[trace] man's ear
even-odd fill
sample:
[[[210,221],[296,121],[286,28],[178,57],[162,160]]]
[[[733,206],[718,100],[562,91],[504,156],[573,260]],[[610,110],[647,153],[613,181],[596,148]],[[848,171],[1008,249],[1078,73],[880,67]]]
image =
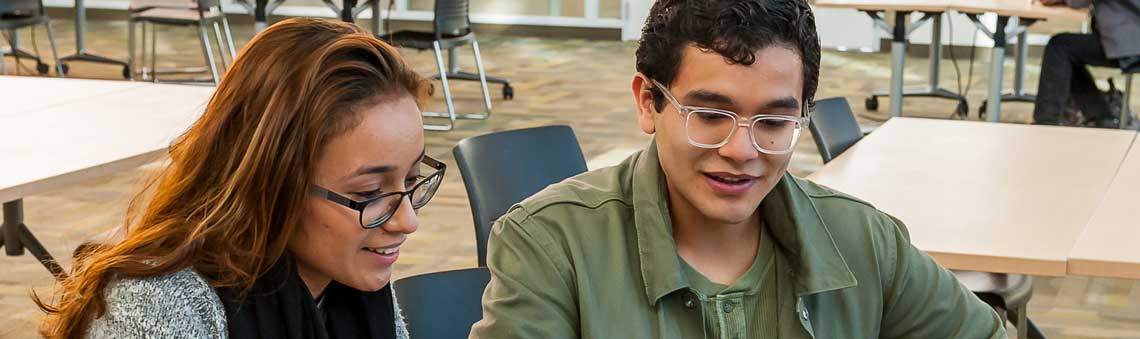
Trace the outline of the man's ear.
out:
[[[635,74],[632,80],[631,88],[637,109],[638,121],[639,125],[645,134],[655,134],[655,118],[658,113],[655,108],[652,92],[654,86],[647,76],[639,72]]]

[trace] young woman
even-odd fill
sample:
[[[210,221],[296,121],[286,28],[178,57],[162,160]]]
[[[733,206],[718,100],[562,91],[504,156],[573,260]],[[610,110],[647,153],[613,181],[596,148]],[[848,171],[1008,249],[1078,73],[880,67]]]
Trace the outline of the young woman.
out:
[[[54,302],[38,302],[47,314],[41,332],[48,338],[407,338],[407,333],[389,285],[391,268],[406,237],[417,229],[416,210],[425,205],[443,180],[444,165],[425,155],[420,106],[429,85],[388,45],[350,24],[310,19],[290,19],[274,25],[255,37],[245,48],[221,82],[202,116],[170,148],[170,164],[132,204],[125,239],[81,257],[70,278],[62,282]]]

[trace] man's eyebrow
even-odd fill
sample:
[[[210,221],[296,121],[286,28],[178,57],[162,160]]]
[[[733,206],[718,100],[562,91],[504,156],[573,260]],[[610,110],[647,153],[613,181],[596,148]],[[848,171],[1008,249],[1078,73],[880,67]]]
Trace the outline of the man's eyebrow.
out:
[[[688,106],[688,102],[693,102],[701,104],[716,104],[730,106],[735,106],[735,101],[729,96],[713,91],[700,89],[691,91],[684,96]]]

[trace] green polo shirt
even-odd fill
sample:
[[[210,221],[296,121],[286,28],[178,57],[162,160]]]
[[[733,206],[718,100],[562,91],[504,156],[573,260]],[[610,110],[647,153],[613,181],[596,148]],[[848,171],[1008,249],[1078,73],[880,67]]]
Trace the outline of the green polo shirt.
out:
[[[790,293],[790,289],[780,290],[779,285],[790,286],[787,277],[778,274],[779,268],[783,266],[783,261],[778,265],[770,234],[762,227],[759,250],[753,264],[742,276],[728,286],[712,282],[688,264],[682,259],[680,264],[691,287],[689,291],[692,297],[685,301],[684,306],[702,314],[706,325],[704,329],[706,338],[725,338],[732,339],[755,338],[777,338],[778,310],[778,292],[783,291]]]
[[[616,166],[592,171],[551,186],[512,208],[496,223],[489,238],[488,264],[492,277],[483,297],[483,319],[472,328],[471,339],[558,338],[762,338],[773,332],[780,338],[1005,338],[1004,328],[995,312],[958,283],[951,274],[909,243],[909,236],[903,223],[852,197],[786,174],[759,206],[774,261],[770,269],[720,292],[725,296],[703,294],[694,284],[675,248],[665,186],[654,143]]]

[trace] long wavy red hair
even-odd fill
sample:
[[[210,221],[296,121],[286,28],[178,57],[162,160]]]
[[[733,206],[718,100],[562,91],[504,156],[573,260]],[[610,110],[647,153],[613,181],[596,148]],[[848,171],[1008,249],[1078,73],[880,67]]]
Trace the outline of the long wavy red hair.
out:
[[[107,308],[104,292],[113,280],[159,276],[191,267],[215,288],[226,287],[247,290],[285,253],[287,242],[299,227],[300,215],[317,154],[327,140],[361,123],[356,107],[395,95],[414,95],[421,106],[429,88],[425,79],[415,73],[394,48],[351,24],[312,19],[290,19],[275,24],[253,38],[226,73],[201,116],[169,149],[170,162],[129,204],[124,241],[93,250],[77,260],[68,278],[60,282],[52,302],[33,297],[45,314],[40,333],[49,338],[75,338],[84,336],[93,319],[104,315]]]

